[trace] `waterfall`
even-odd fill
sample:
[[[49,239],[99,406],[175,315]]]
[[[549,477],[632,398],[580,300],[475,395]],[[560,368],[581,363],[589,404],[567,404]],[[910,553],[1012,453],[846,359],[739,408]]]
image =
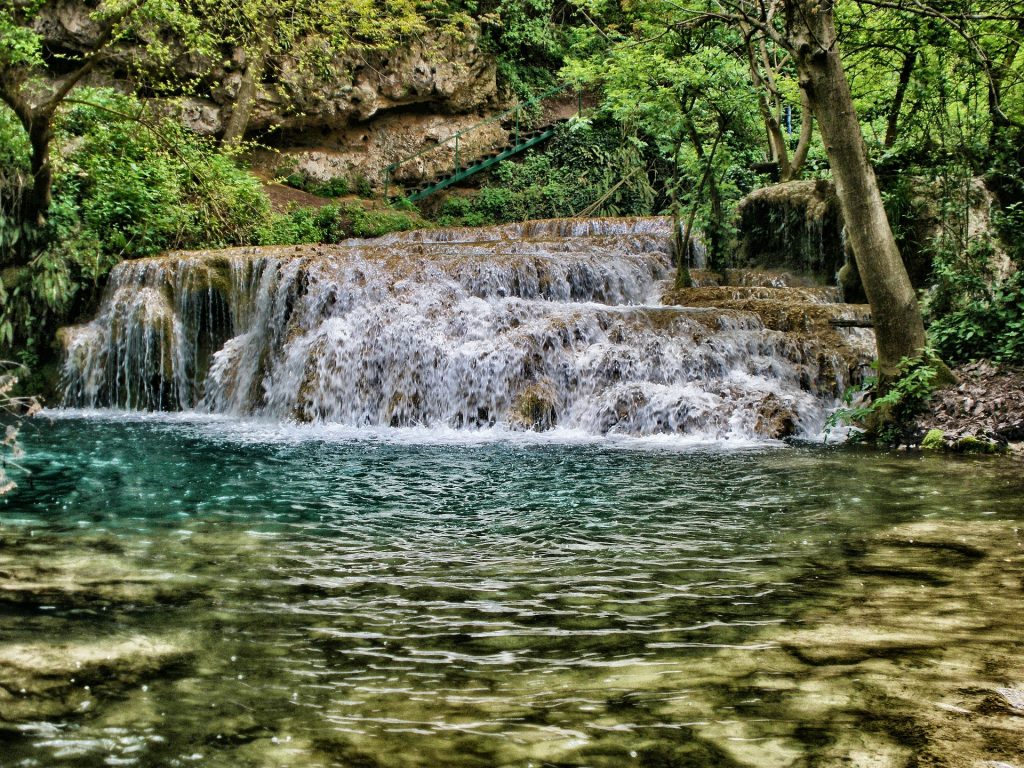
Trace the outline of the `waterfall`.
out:
[[[717,288],[711,278],[699,283],[718,298],[687,307],[661,302],[672,270],[668,219],[555,220],[476,229],[426,230],[328,245],[185,252],[123,263],[114,269],[98,316],[89,324],[65,329],[64,404],[72,407],[184,410],[362,426],[441,426],[468,429],[496,426],[518,429],[566,428],[601,434],[681,433],[712,437],[770,437],[817,433],[827,410],[870,357],[870,332],[837,330],[758,311],[778,298],[777,278]],[[797,307],[822,306],[835,299],[829,289],[789,288]]]

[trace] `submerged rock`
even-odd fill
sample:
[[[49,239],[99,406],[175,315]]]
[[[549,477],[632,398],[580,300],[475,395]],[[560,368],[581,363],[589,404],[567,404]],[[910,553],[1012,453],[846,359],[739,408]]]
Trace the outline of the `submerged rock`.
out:
[[[203,592],[203,587],[191,581],[156,569],[140,567],[135,560],[116,550],[116,544],[99,539],[87,543],[71,552],[63,552],[59,541],[20,536],[4,533],[0,541],[0,603],[29,607],[44,605],[65,608],[96,608],[109,605],[127,605],[136,606],[178,604],[195,598]]]
[[[832,689],[842,681],[849,681],[853,700],[820,716],[859,723],[859,728],[883,736],[875,754],[881,764],[903,765],[922,764],[973,768],[980,765],[1015,764],[1020,758],[1024,724],[1020,682],[1024,677],[1024,664],[1019,656],[1019,610],[1024,574],[1024,530],[1010,522],[927,521],[900,525],[848,545],[847,571],[832,587],[839,609],[804,627],[782,631],[777,637],[778,644],[806,665],[802,681]],[[821,760],[839,755],[830,747],[821,751]],[[906,762],[916,755],[921,763]]]
[[[51,718],[90,713],[100,700],[119,696],[128,688],[174,664],[187,660],[193,652],[182,638],[157,638],[136,635],[88,642],[44,642],[0,644],[0,726]]]

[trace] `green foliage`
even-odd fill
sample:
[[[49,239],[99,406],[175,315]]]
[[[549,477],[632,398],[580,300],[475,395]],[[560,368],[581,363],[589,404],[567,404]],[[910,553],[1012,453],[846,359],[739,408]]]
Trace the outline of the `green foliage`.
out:
[[[520,162],[506,162],[497,166],[485,186],[473,197],[449,197],[442,208],[439,224],[472,226],[537,218],[567,217],[581,214],[618,216],[652,214],[654,210],[657,193],[651,181],[651,161],[641,145],[623,138],[617,126],[609,120],[593,123],[576,119],[558,126],[555,135],[542,151],[529,151]]]
[[[366,238],[379,236],[392,232],[405,231],[422,227],[426,223],[417,214],[406,210],[384,209],[368,209],[356,202],[342,209],[342,217],[349,221],[350,234],[356,237]]]
[[[42,243],[27,265],[6,270],[0,276],[0,348],[16,347],[31,353],[48,342],[56,325],[72,317],[81,303],[95,300],[104,275],[121,259],[151,255],[166,249],[218,247],[258,242],[258,226],[269,216],[269,204],[258,181],[207,139],[188,132],[175,121],[152,116],[138,99],[108,90],[81,88],[58,115],[53,198]],[[10,232],[0,213],[0,237]]]
[[[950,362],[986,359],[1019,365],[1024,364],[1024,274],[1016,271],[1011,277],[991,289],[969,292],[975,296],[961,303],[958,308],[937,318],[929,327],[929,336],[933,345]]]
[[[563,26],[555,22],[557,16],[566,12],[566,4],[552,0],[473,0],[460,4],[473,14],[482,28],[484,48],[497,58],[499,80],[521,100],[526,100],[552,86],[555,81],[554,74],[562,64],[566,51],[566,35]]]
[[[359,173],[354,176],[352,183],[352,188],[359,197],[366,198],[372,198],[374,195],[372,184],[365,174]]]
[[[105,249],[125,259],[150,255],[166,249],[226,246],[252,242],[256,223],[268,213],[268,203],[257,181],[207,139],[191,133],[174,120],[150,117],[144,105],[134,98],[103,90],[82,89],[59,124],[63,144],[69,148],[59,165],[54,190],[55,209],[76,210],[80,226],[101,236]],[[74,226],[59,220],[55,226]],[[56,231],[54,235],[65,236],[67,231]]]
[[[348,180],[344,177],[338,176],[316,185],[310,191],[314,194],[324,197],[341,197],[349,194],[350,189]]]
[[[928,330],[931,342],[941,355],[951,363],[982,359],[1014,364],[1024,364],[1024,274],[1020,270],[1020,244],[1024,237],[1024,205],[1017,203],[990,212],[995,232],[972,227],[971,216],[987,201],[978,197],[984,193],[972,177],[970,168],[954,166],[940,170],[934,183],[935,197],[941,224],[929,247],[933,259],[931,282],[926,307],[930,322]],[[1002,248],[1017,259],[1017,268],[1008,276],[1001,276],[996,270]]]
[[[284,214],[276,214],[269,217],[258,232],[257,241],[264,245],[293,245],[305,243],[337,243],[349,236],[360,237],[375,237],[392,232],[414,229],[428,225],[415,210],[379,209],[367,209],[357,201],[341,206],[329,205],[316,209],[306,207],[293,209]]]
[[[901,359],[899,366],[899,376],[888,384],[884,392],[879,392],[878,379],[867,379],[860,390],[848,390],[844,396],[844,406],[829,416],[826,426],[826,432],[840,424],[847,424],[864,430],[859,437],[882,445],[897,445],[903,441],[915,418],[926,410],[928,402],[936,389],[950,378],[948,369],[935,349],[927,348],[917,357]],[[855,396],[859,403],[853,404]]]
[[[346,237],[340,216],[340,207],[333,205],[327,205],[318,209],[303,207],[293,209],[284,214],[275,214],[269,217],[258,231],[256,241],[263,245],[293,245],[305,243],[336,243]]]
[[[336,198],[348,195],[352,189],[353,184],[345,176],[336,176],[322,182],[314,179],[304,172],[296,169],[293,162],[279,167],[276,174],[279,180],[285,185],[322,197]],[[358,176],[354,181],[366,178],[363,176]],[[367,189],[370,183],[366,181]]]

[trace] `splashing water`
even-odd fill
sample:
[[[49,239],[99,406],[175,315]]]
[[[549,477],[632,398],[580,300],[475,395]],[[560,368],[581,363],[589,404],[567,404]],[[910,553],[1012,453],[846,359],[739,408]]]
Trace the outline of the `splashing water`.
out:
[[[665,305],[659,301],[671,272],[670,223],[663,219],[600,219],[533,222],[481,229],[427,230],[329,246],[306,246],[174,254],[122,264],[114,270],[100,315],[88,325],[65,329],[65,406],[160,410],[189,410],[354,426],[549,429],[555,426],[597,435],[679,434],[717,439],[817,434],[826,412],[866,360],[870,349],[864,333],[776,329],[755,312]],[[820,302],[832,299],[826,290],[794,289],[793,301]]]

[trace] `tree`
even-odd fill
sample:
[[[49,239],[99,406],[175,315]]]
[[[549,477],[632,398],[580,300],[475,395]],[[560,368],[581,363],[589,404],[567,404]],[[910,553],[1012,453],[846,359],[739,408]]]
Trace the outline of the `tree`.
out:
[[[723,266],[730,225],[726,217],[730,202],[737,200],[754,180],[743,172],[758,160],[758,103],[755,90],[750,87],[747,61],[732,52],[743,43],[729,28],[677,25],[679,15],[672,1],[650,0],[630,5],[629,11],[592,4],[587,15],[603,25],[578,32],[573,61],[563,71],[568,78],[583,85],[600,86],[603,96],[602,109],[633,132],[635,141],[644,141],[661,155],[668,213],[676,220],[677,283],[686,284],[685,260],[693,233],[699,228],[704,232],[709,265]]]
[[[179,24],[189,15],[172,3],[153,0],[102,0],[89,15],[92,33],[79,51],[59,54],[64,74],[51,78],[44,76],[47,63],[42,36],[37,27],[45,14],[54,11],[52,0],[15,0],[0,12],[0,100],[14,113],[24,132],[30,151],[26,188],[6,191],[8,211],[0,211],[10,221],[3,226],[13,229],[18,236],[11,238],[0,237],[0,263],[16,266],[27,262],[45,228],[51,200],[53,180],[51,153],[57,111],[79,84],[113,52],[115,44],[129,34],[140,33],[148,25],[170,26],[184,37],[187,30],[196,30],[195,24]]]
[[[847,232],[871,309],[875,329],[880,380],[892,379],[899,374],[901,359],[917,357],[926,345],[924,326],[917,298],[898,250],[866,148],[841,58],[831,2],[816,0],[785,0],[783,9],[785,17],[784,34],[779,34],[767,13],[757,22],[793,54],[800,77],[800,85],[817,120],[835,182]]]
[[[740,28],[743,34],[743,43],[749,65],[751,80],[758,94],[758,103],[768,142],[770,162],[778,166],[779,180],[785,182],[799,178],[810,147],[813,133],[813,121],[812,112],[805,93],[800,92],[801,110],[801,128],[798,142],[791,156],[782,125],[784,107],[792,109],[791,105],[786,105],[787,98],[783,91],[784,78],[791,65],[789,54],[777,46],[755,26],[740,22]]]
[[[41,30],[60,7],[60,0],[12,0],[0,10],[0,99],[17,117],[30,150],[25,184],[19,188],[0,190],[0,228],[15,231],[9,238],[0,230],[0,264],[15,266],[27,263],[45,232],[53,187],[51,152],[58,110],[71,98],[74,90],[98,67],[113,58],[132,69],[137,87],[169,96],[186,95],[200,85],[205,72],[192,72],[186,81],[176,74],[175,59],[188,54],[195,61],[221,61],[226,51],[239,51],[244,62],[242,76],[223,139],[234,144],[244,137],[250,115],[269,62],[286,58],[296,68],[330,77],[339,55],[352,46],[385,48],[405,36],[424,30],[426,23],[414,0],[241,0],[227,4],[218,0],[98,0],[87,13],[89,31],[76,39],[74,51],[47,51]],[[146,53],[128,44],[143,40]]]
[[[675,28],[692,30],[716,26],[741,33],[752,75],[771,91],[771,87],[758,73],[759,67],[772,58],[759,53],[762,44],[771,43],[787,54],[795,65],[804,102],[816,118],[837,189],[839,202],[852,248],[871,308],[876,334],[880,378],[884,381],[898,375],[900,360],[917,356],[926,344],[924,326],[917,299],[898,251],[869,158],[841,57],[834,17],[834,0],[707,0],[701,4],[681,5],[674,2],[660,5],[659,12],[672,8]],[[720,45],[729,45],[730,35],[724,31],[718,35]]]

